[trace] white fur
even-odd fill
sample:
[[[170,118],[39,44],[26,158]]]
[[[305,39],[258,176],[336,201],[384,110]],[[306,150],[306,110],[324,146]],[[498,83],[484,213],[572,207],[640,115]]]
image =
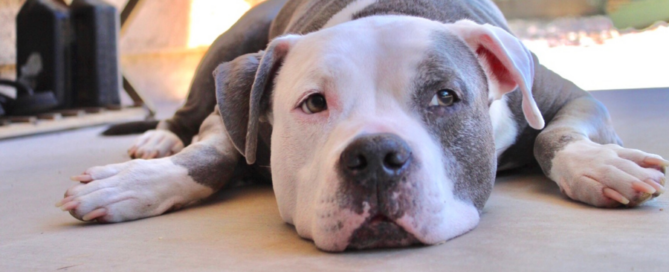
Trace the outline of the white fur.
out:
[[[370,216],[367,209],[361,214],[340,207],[337,193],[343,181],[337,176],[335,168],[342,151],[355,137],[362,134],[387,132],[396,134],[407,141],[415,157],[421,161],[421,168],[410,176],[408,183],[415,185],[411,198],[416,200],[418,209],[405,211],[405,216],[396,222],[421,241],[428,244],[441,242],[461,234],[475,227],[479,219],[478,210],[470,203],[463,202],[453,197],[453,182],[446,176],[440,145],[428,133],[419,117],[409,109],[410,83],[430,40],[429,35],[439,24],[427,20],[393,16],[380,16],[339,25],[302,37],[293,45],[277,78],[273,104],[274,126],[271,146],[280,148],[273,148],[271,155],[274,188],[281,216],[285,221],[295,225],[299,235],[313,240],[319,248],[331,251],[340,251],[345,249],[353,232]],[[295,104],[306,92],[321,91],[328,101],[328,110],[318,115],[304,115]],[[371,203],[360,203],[368,208]]]
[[[138,138],[128,152],[131,157],[142,158],[159,158],[169,156],[179,152],[184,148],[184,145],[177,135],[170,131],[161,129],[151,130],[146,132]]]
[[[168,158],[152,160],[135,160],[124,163],[89,168],[85,173],[92,177],[94,181],[84,184],[78,184],[67,190],[65,197],[70,197],[70,201],[79,203],[75,209],[71,211],[74,216],[80,219],[95,209],[104,208],[107,212],[100,220],[106,222],[119,222],[159,215],[171,208],[190,204],[212,194],[212,189],[197,183],[188,175],[188,171],[185,167],[176,165]]]
[[[343,9],[330,18],[323,28],[327,28],[346,22],[353,20],[353,15],[361,11],[367,7],[377,2],[379,0],[355,0],[350,3]]]
[[[507,98],[505,96],[498,100],[494,100],[491,105],[489,110],[492,123],[495,142],[496,156],[499,160],[499,156],[515,142],[518,134],[518,130],[516,122],[514,119],[507,102]]]

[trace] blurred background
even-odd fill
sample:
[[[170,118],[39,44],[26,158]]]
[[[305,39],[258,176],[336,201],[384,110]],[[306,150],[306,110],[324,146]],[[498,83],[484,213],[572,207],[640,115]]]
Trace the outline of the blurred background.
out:
[[[667,65],[669,61],[669,27],[665,22],[669,17],[669,0],[495,0],[507,17],[512,30],[537,55],[543,64],[587,90],[600,90],[668,87]],[[199,61],[213,40],[232,25],[246,11],[264,0],[143,0],[136,8],[127,25],[121,29],[120,48],[122,73],[157,106],[157,118],[167,118],[182,104],[187,94],[189,85]],[[25,0],[0,0],[0,78],[14,79],[16,75],[15,55],[16,35],[15,17]],[[121,11],[128,0],[107,0]],[[0,92],[11,93],[12,89],[0,89]]]

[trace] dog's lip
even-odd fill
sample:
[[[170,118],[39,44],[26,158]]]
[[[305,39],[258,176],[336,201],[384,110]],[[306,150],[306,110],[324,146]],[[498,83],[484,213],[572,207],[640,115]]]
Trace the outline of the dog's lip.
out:
[[[413,234],[407,231],[401,226],[387,216],[381,213],[371,216],[353,232],[349,240],[348,249],[363,249],[380,248],[403,247],[418,244],[423,244]]]
[[[374,216],[370,218],[371,219],[367,222],[370,224],[377,224],[381,222],[388,222],[395,223],[386,216],[382,214],[378,214]]]

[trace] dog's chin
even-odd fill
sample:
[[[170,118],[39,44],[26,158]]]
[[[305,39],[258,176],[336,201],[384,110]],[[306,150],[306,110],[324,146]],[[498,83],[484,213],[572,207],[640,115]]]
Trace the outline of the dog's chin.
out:
[[[363,249],[382,248],[404,247],[413,245],[422,244],[415,236],[405,230],[394,221],[383,215],[379,214],[375,216],[371,216],[357,229],[353,233],[349,241],[348,249],[359,250]]]

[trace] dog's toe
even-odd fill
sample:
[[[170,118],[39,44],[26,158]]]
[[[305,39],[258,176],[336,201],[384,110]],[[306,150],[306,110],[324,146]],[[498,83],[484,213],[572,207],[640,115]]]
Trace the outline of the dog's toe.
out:
[[[151,130],[146,132],[136,140],[136,142],[128,149],[128,155],[133,158],[140,158],[147,159],[160,158],[172,155],[181,151],[184,147],[183,143],[177,135],[167,130]]]
[[[88,213],[82,217],[83,222],[84,221],[88,221],[95,220],[99,218],[103,218],[106,214],[107,216],[107,209],[105,208],[99,208],[95,210]]]

